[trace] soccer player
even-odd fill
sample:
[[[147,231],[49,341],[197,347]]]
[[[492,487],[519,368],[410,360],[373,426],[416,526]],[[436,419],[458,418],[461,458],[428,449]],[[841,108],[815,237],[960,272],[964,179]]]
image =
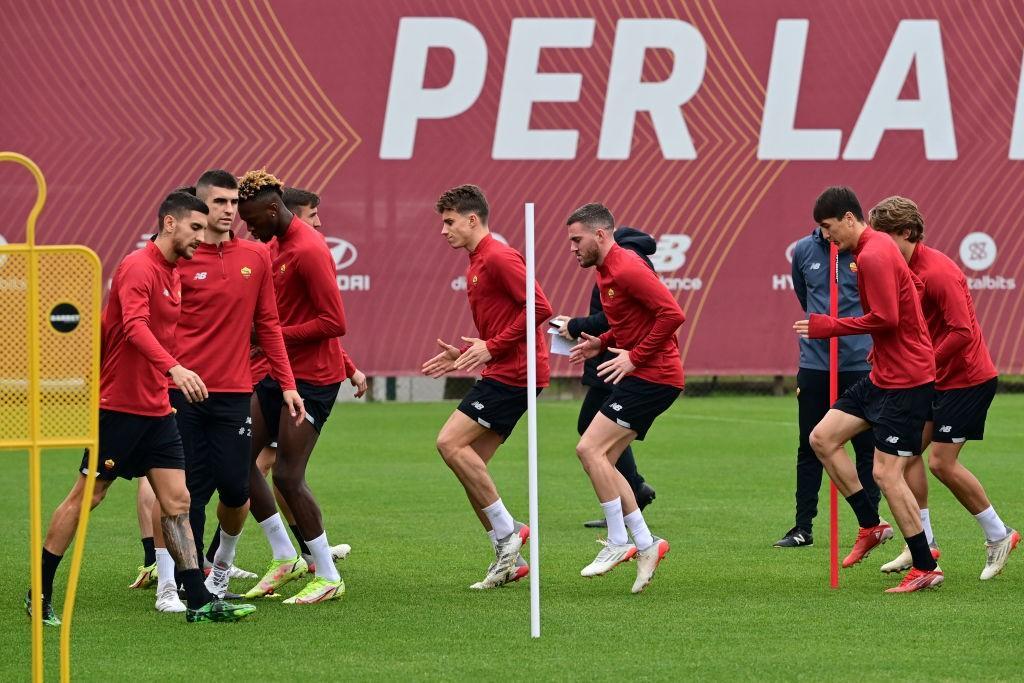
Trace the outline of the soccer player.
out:
[[[266,247],[236,237],[231,230],[238,203],[238,182],[232,174],[219,168],[203,172],[196,184],[196,196],[208,206],[208,223],[204,239],[192,258],[179,266],[182,292],[181,314],[175,333],[177,357],[204,378],[210,396],[201,403],[191,403],[181,391],[171,388],[170,395],[185,453],[187,483],[191,498],[190,519],[198,557],[202,557],[205,510],[214,490],[218,491],[219,545],[205,587],[220,598],[225,595],[237,545],[248,510],[251,439],[249,435],[251,387],[249,361],[250,338],[254,334],[268,361],[271,374],[282,388],[282,400],[294,422],[301,423],[304,413],[285,349],[276,307],[271,259]],[[161,611],[183,611],[166,555],[157,548],[158,572],[157,609]]]
[[[614,357],[612,353],[606,352],[598,356],[585,361],[582,382],[588,388],[580,409],[577,426],[579,435],[583,434],[612,391],[612,387],[597,375],[597,369],[600,364]],[[570,318],[564,315],[556,316],[552,321],[560,325],[559,335],[570,341],[577,341],[584,332],[592,336],[600,335],[609,329],[607,318],[602,308],[599,289],[596,284],[592,290],[588,316]],[[638,471],[631,446],[627,446],[615,464],[616,469],[624,476],[633,492],[640,510],[644,510],[655,498],[655,491]],[[613,233],[616,244],[637,254],[653,270],[649,256],[655,253],[657,244],[653,237],[639,230],[629,227],[621,227]],[[590,528],[606,528],[607,522],[602,518],[586,522],[584,526]]]
[[[605,574],[621,563],[637,557],[637,576],[631,592],[640,594],[651,581],[659,563],[670,550],[669,542],[650,533],[629,483],[614,466],[623,452],[634,440],[643,440],[657,416],[669,408],[684,389],[684,376],[676,333],[686,316],[654,271],[638,255],[617,245],[613,237],[614,217],[604,205],[592,202],[575,210],[567,220],[570,249],[582,268],[595,267],[597,284],[609,329],[597,337],[582,332],[582,340],[572,350],[569,360],[578,364],[609,350],[613,357],[597,367],[598,376],[614,387],[577,444],[577,455],[591,481],[607,523],[608,537],[595,559],[580,572],[586,578]],[[630,544],[626,529],[635,541]]]
[[[864,316],[837,319],[823,314],[812,314],[809,319],[796,321],[792,327],[799,335],[814,339],[869,333],[873,341],[871,374],[846,391],[811,432],[810,443],[830,476],[855,513],[860,528],[852,550],[842,563],[847,568],[863,560],[875,547],[893,537],[892,527],[878,516],[844,448],[844,444],[862,431],[872,430],[875,444],[874,477],[885,497],[911,552],[913,568],[899,585],[886,592],[909,592],[937,586],[944,580],[925,538],[918,505],[904,478],[904,469],[922,450],[922,434],[934,388],[935,370],[934,356],[913,275],[893,241],[867,225],[855,194],[847,187],[829,187],[817,198],[813,214],[824,235],[841,249],[852,250],[858,269],[858,285]]]
[[[773,545],[778,548],[813,546],[813,520],[816,515],[823,465],[809,444],[810,432],[825,415],[830,406],[829,385],[829,343],[825,340],[799,339],[799,368],[797,376],[797,392],[799,435],[796,468],[795,525]],[[816,226],[811,234],[797,241],[792,254],[792,278],[794,291],[805,313],[827,314],[830,309],[830,243]],[[867,357],[871,347],[870,335],[856,335],[840,338],[838,383],[839,394],[867,375],[870,368]],[[839,314],[843,317],[863,316],[857,284],[857,272],[851,251],[845,250],[839,253]],[[871,434],[865,431],[852,438],[858,476],[876,512],[881,494],[873,478],[874,449]]]
[[[265,576],[245,596],[250,597],[266,596],[289,581],[306,573],[308,565],[295,549],[275,505],[273,493],[255,463],[261,450],[275,440],[278,444],[278,456],[272,470],[275,483],[295,517],[295,521],[315,562],[315,577],[284,604],[313,604],[341,597],[346,587],[333,561],[320,509],[305,479],[307,465],[322,428],[332,410],[345,372],[339,337],[345,334],[346,324],[342,300],[336,284],[334,261],[322,236],[294,215],[283,203],[282,182],[264,170],[246,172],[239,184],[239,215],[254,235],[264,244],[276,238],[277,250],[273,260],[274,283],[283,336],[307,418],[297,425],[282,410],[282,387],[270,377],[264,378],[255,388],[252,404],[252,465],[250,469],[250,510],[263,529],[274,555]]]
[[[983,440],[986,417],[997,388],[997,375],[975,314],[974,304],[963,272],[949,257],[923,243],[925,224],[917,205],[909,199],[896,196],[885,200],[871,210],[868,221],[876,230],[886,233],[894,240],[910,269],[923,283],[922,308],[935,352],[936,379],[930,419],[925,424],[922,448],[932,445],[928,465],[932,472],[976,519],[986,538],[986,564],[980,576],[981,581],[991,579],[1002,571],[1011,552],[1020,543],[1020,533],[1004,524],[992,505],[981,483],[957,458],[967,440]],[[905,477],[921,508],[922,522],[934,555],[938,555],[927,514],[928,486],[924,463],[916,457],[906,466]],[[910,551],[906,549],[898,558],[880,568],[884,572],[903,571],[911,567]]]
[[[59,625],[51,604],[54,576],[59,562],[75,536],[86,476],[97,476],[92,506],[99,505],[115,478],[148,477],[162,511],[161,525],[166,545],[179,570],[188,600],[186,621],[234,621],[254,612],[254,606],[227,603],[210,594],[204,585],[189,521],[189,494],[186,485],[182,444],[168,397],[167,376],[192,404],[206,400],[208,391],[199,375],[183,366],[167,351],[174,345],[174,331],[180,313],[181,286],[176,264],[182,259],[191,259],[202,239],[207,226],[207,206],[193,195],[177,192],[169,194],[159,208],[160,231],[154,241],[125,257],[114,274],[108,301],[102,316],[102,361],[100,373],[100,448],[97,473],[89,472],[85,454],[76,484],[52,516],[42,551],[44,621],[51,625]]]
[[[526,333],[537,335],[536,377],[538,392],[550,382],[547,350],[541,326],[553,313],[540,285],[536,285],[536,311],[526,311],[526,275],[524,258],[514,249],[494,239],[488,228],[489,205],[479,186],[462,184],[442,194],[435,207],[442,220],[441,233],[451,248],[468,251],[467,292],[473,320],[481,338],[463,337],[460,349],[440,339],[436,340],[442,351],[423,364],[423,373],[436,379],[451,371],[470,372],[484,364],[481,379],[472,387],[438,433],[437,450],[463,486],[473,508],[492,542],[495,556],[482,581],[469,586],[474,589],[489,589],[521,579],[530,569],[519,553],[529,534],[529,527],[514,520],[505,506],[487,469],[488,463],[527,409],[527,376]]]

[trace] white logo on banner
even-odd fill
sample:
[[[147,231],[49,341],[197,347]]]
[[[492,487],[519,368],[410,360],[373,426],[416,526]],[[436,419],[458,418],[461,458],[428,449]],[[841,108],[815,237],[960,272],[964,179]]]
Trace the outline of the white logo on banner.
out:
[[[959,249],[959,255],[961,260],[967,268],[976,271],[986,270],[993,265],[997,254],[997,248],[993,239],[987,234],[983,232],[972,232],[962,239]]]
[[[702,282],[700,278],[681,277],[671,277],[661,274],[675,272],[686,264],[686,254],[693,242],[690,236],[683,234],[663,234],[658,239],[656,251],[651,258],[652,263],[661,280],[670,291],[696,291],[702,289]]]
[[[340,291],[370,291],[371,281],[369,274],[363,274],[339,273],[349,268],[357,261],[358,251],[352,243],[340,238],[331,236],[325,236],[325,240],[329,246],[337,273],[337,284]]]

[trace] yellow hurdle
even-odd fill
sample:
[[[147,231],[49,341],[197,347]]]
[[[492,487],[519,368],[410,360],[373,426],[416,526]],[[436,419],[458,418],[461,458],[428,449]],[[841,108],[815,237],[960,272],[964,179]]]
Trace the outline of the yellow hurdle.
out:
[[[28,217],[25,243],[0,245],[0,319],[10,330],[25,329],[26,335],[10,334],[0,340],[0,450],[29,450],[30,552],[32,607],[32,681],[41,682],[44,676],[41,589],[41,456],[44,448],[88,448],[90,473],[97,471],[102,267],[96,253],[81,245],[35,245],[35,225],[46,199],[46,182],[39,167],[27,157],[13,152],[0,152],[0,162],[15,162],[30,170],[37,183],[37,199]],[[60,637],[61,681],[70,681],[70,638],[74,603],[85,542],[95,478],[87,477],[68,581]]]

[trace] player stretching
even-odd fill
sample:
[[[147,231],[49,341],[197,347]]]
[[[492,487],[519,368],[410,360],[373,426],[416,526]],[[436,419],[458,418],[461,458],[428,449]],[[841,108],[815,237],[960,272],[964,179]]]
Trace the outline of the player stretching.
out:
[[[174,192],[164,200],[159,209],[160,231],[155,240],[124,258],[113,276],[109,298],[102,317],[102,361],[100,373],[100,423],[98,469],[92,506],[98,505],[117,476],[127,479],[145,475],[149,480],[163,513],[160,521],[166,545],[179,570],[188,600],[187,621],[235,621],[256,610],[252,605],[226,603],[212,596],[204,585],[189,522],[189,494],[186,485],[182,444],[167,394],[167,376],[192,403],[207,399],[207,390],[199,376],[181,365],[166,349],[173,348],[175,327],[180,313],[181,295],[177,261],[191,259],[206,230],[208,208],[192,194]],[[85,454],[75,486],[53,514],[42,550],[44,623],[59,625],[51,604],[54,576],[59,562],[75,536],[88,468]]]
[[[493,238],[488,227],[489,204],[478,186],[464,185],[447,190],[438,200],[435,207],[442,219],[441,233],[452,249],[465,249],[469,256],[466,284],[471,311],[480,338],[464,337],[461,349],[437,339],[441,352],[423,364],[423,372],[434,379],[452,371],[469,372],[483,364],[482,378],[472,387],[437,435],[437,450],[462,484],[472,506],[492,541],[495,557],[482,580],[470,586],[475,589],[490,589],[526,576],[530,569],[518,553],[529,535],[529,527],[515,521],[505,507],[486,466],[527,409],[527,377],[526,334],[531,333],[537,336],[536,374],[538,391],[549,384],[548,355],[543,333],[539,328],[553,312],[538,282],[536,286],[536,310],[527,316],[525,263],[520,253]]]
[[[307,465],[322,428],[330,414],[345,374],[339,337],[346,331],[342,300],[336,284],[334,262],[322,236],[287,210],[282,197],[282,183],[264,170],[246,172],[239,184],[239,214],[250,230],[264,243],[276,238],[278,248],[273,260],[274,285],[284,340],[307,418],[297,425],[282,409],[283,397],[280,385],[268,376],[256,386],[252,404],[252,464],[250,468],[250,510],[263,529],[273,552],[273,559],[262,580],[245,595],[250,598],[266,595],[307,571],[308,566],[295,549],[275,505],[273,493],[255,463],[260,452],[273,441],[278,442],[278,456],[272,470],[275,483],[295,517],[296,523],[315,561],[315,578],[284,604],[311,604],[342,597],[346,586],[333,562],[319,507],[305,479]]]
[[[924,429],[923,448],[932,442],[928,465],[932,472],[979,522],[986,538],[986,564],[980,576],[982,580],[991,579],[1001,572],[1011,552],[1020,543],[1020,533],[1004,524],[989,500],[981,483],[957,458],[966,441],[983,439],[987,412],[996,392],[997,374],[976,318],[973,301],[963,271],[946,255],[924,244],[924,221],[915,202],[901,197],[890,197],[871,210],[869,222],[875,229],[888,234],[895,241],[911,270],[923,283],[922,308],[935,351],[936,379],[932,413]],[[928,485],[923,461],[914,458],[906,468],[905,477],[921,508],[922,520],[930,544],[934,543],[927,515]],[[906,548],[901,555],[881,568],[883,572],[903,571],[911,566],[910,552]]]
[[[581,268],[594,267],[602,304],[610,330],[597,337],[582,333],[582,341],[573,348],[569,360],[578,364],[607,350],[614,356],[598,366],[598,376],[615,385],[577,444],[577,454],[592,483],[607,521],[608,538],[594,560],[582,570],[580,575],[590,577],[606,574],[619,564],[637,557],[637,576],[631,591],[639,594],[651,581],[657,566],[670,549],[667,540],[651,535],[628,482],[614,465],[633,440],[642,440],[657,417],[671,406],[684,388],[684,374],[675,332],[686,319],[677,302],[654,272],[638,255],[617,245],[613,237],[614,219],[608,208],[595,202],[577,209],[567,220],[570,248]],[[627,529],[635,543],[629,543]]]
[[[922,434],[934,388],[935,370],[934,356],[915,283],[919,285],[893,241],[865,224],[860,203],[848,187],[829,187],[817,198],[813,214],[824,235],[841,249],[852,250],[858,269],[858,285],[864,316],[839,319],[817,313],[792,325],[797,333],[812,339],[868,333],[873,339],[872,371],[846,391],[811,432],[810,443],[834,482],[855,512],[860,528],[851,552],[843,561],[843,567],[851,567],[893,536],[892,526],[878,517],[843,446],[857,434],[872,428],[875,445],[874,477],[883,493],[911,552],[913,568],[899,585],[886,592],[909,592],[940,585],[944,578],[932,554],[922,527],[918,505],[903,476],[908,463],[922,452]]]

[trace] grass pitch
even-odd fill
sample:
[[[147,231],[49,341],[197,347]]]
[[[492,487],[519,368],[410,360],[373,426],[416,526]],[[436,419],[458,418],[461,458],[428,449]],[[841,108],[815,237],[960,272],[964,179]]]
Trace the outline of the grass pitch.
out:
[[[329,539],[353,545],[351,557],[339,564],[349,591],[342,601],[299,608],[262,599],[254,616],[239,624],[186,624],[183,616],[156,613],[153,592],[126,590],[142,557],[134,511],[135,484],[118,481],[92,519],[73,629],[73,664],[77,680],[192,680],[227,677],[238,680],[498,679],[927,680],[1019,679],[1018,646],[1024,636],[1019,599],[1024,583],[1024,548],[1016,551],[1003,575],[988,583],[977,580],[985,559],[979,525],[932,479],[932,517],[947,579],[940,590],[902,596],[881,593],[898,580],[877,570],[901,549],[897,538],[841,577],[841,590],[828,589],[827,490],[824,486],[813,548],[777,550],[770,545],[792,525],[797,406],[792,398],[720,397],[679,400],[636,449],[640,469],[659,495],[646,514],[650,528],[673,544],[652,585],[641,596],[630,595],[635,565],[623,565],[605,577],[587,580],[578,575],[599,548],[581,523],[601,513],[574,453],[577,404],[541,402],[539,415],[543,638],[530,640],[528,582],[493,591],[473,592],[467,586],[484,575],[491,549],[458,484],[434,450],[434,436],[455,403],[338,405],[313,459],[309,478],[323,508]],[[0,680],[28,679],[30,628],[20,603],[28,584],[26,462],[12,455],[0,488],[0,523],[9,559],[0,566],[0,584],[6,589],[0,612],[10,631],[8,654],[0,661]],[[1002,516],[1009,524],[1024,525],[1019,462],[1024,396],[999,395],[993,405],[985,441],[968,445],[963,460],[982,480]],[[517,519],[527,519],[525,419],[491,466],[504,500]],[[44,521],[73,482],[80,453],[48,453],[44,463]],[[260,529],[248,523],[236,563],[259,573],[270,557]],[[58,669],[58,630],[47,629],[47,678],[55,679]],[[840,508],[844,552],[856,530],[846,504]],[[59,612],[69,561],[57,575]]]

